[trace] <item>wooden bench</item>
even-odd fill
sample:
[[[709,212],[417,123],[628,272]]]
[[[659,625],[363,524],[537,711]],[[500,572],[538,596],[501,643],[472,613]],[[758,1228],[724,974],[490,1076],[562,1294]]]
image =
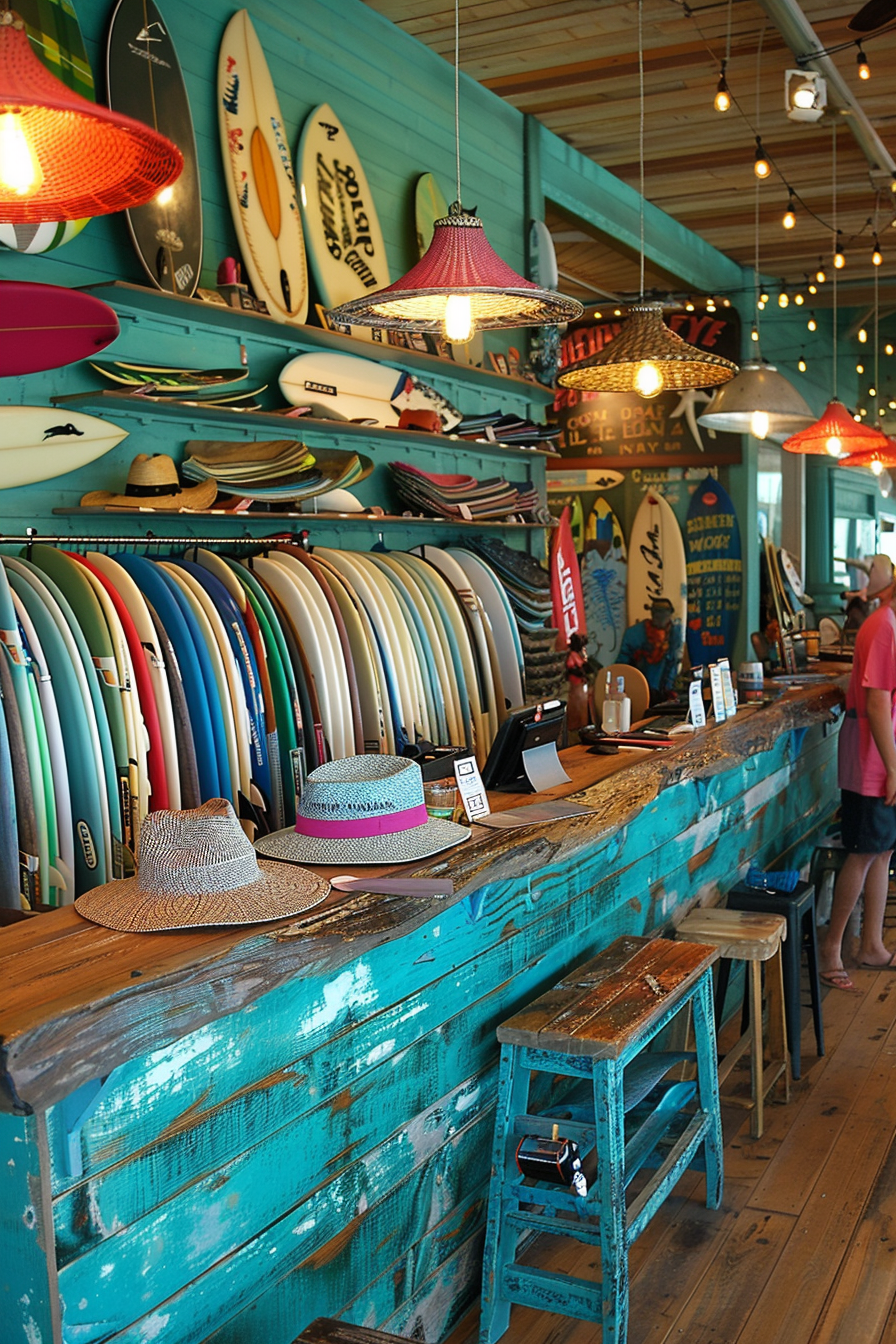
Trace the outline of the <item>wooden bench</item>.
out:
[[[717,1208],[722,1196],[722,1144],[710,969],[718,954],[704,945],[624,936],[497,1029],[501,1050],[498,1099],[484,1260],[480,1340],[492,1344],[507,1330],[512,1303],[525,1305],[595,1322],[603,1327],[602,1344],[625,1344],[628,1315],[628,1254],[630,1246],[701,1150],[705,1163],[708,1207]],[[601,1275],[599,1283],[516,1263],[519,1238],[542,1232],[586,1242],[601,1248]],[[557,1141],[557,1129],[576,1145],[591,1183],[585,1195],[564,1185],[521,1174],[515,1157],[522,1140]],[[696,1047],[697,1081],[668,1081],[667,1074],[687,1056],[646,1049],[680,1011],[693,1008]],[[626,1192],[636,1172],[655,1162],[659,1165],[630,1200]],[[551,1098],[548,1106],[535,1105],[539,1091]],[[557,1078],[568,1094],[557,1096]]]
[[[402,1337],[391,1333],[356,1325],[334,1318],[319,1317],[310,1323],[295,1340],[293,1344],[395,1344],[399,1340],[402,1344],[406,1344]]]

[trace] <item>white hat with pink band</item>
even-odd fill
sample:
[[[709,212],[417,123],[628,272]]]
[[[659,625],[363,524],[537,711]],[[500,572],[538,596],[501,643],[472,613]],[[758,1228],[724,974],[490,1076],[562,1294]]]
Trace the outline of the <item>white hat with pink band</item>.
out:
[[[267,858],[300,864],[357,865],[392,864],[424,859],[469,838],[469,828],[426,814],[421,767],[414,761],[394,756],[363,755],[329,762],[309,774],[298,805],[295,828],[282,830],[258,839],[254,848]]]

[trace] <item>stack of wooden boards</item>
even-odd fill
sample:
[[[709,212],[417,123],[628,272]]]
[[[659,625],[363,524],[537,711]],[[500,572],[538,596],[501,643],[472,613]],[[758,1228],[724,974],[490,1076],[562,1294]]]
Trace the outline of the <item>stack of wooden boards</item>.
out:
[[[238,560],[200,549],[162,559],[89,551],[82,556],[38,544],[23,558],[3,557],[0,567],[0,904],[18,909],[21,893],[33,904],[65,904],[89,888],[132,870],[141,821],[149,809],[192,807],[211,797],[229,798],[247,825],[261,833],[294,823],[296,787],[304,772],[327,760],[368,752],[398,753],[416,738],[472,748],[482,764],[508,707],[521,706],[526,694],[523,646],[511,603],[493,567],[471,551],[425,547],[421,555],[398,552],[365,554],[271,543],[262,553]]]

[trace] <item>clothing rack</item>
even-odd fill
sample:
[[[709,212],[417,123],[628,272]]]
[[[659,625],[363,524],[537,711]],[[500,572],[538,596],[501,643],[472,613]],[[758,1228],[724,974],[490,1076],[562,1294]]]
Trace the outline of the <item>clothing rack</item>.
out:
[[[167,547],[251,547],[262,550],[273,542],[291,540],[306,549],[311,548],[308,530],[298,532],[265,537],[210,537],[177,535],[159,536],[150,531],[140,535],[86,536],[63,534],[39,534],[36,529],[27,529],[24,535],[9,535],[0,533],[0,547],[11,546],[58,545],[73,547],[89,546],[93,549],[104,550],[111,546],[152,548]]]

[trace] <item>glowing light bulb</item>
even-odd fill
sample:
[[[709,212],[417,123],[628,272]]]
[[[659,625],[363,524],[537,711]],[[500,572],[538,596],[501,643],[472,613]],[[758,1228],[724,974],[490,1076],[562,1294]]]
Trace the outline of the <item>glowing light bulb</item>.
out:
[[[864,345],[867,341],[867,330],[863,328],[860,328],[857,334],[858,341]]]
[[[845,255],[838,248],[833,257],[833,264],[836,269],[843,269],[846,263]]]
[[[892,356],[894,352],[894,346],[889,343],[885,345],[885,355]]]
[[[842,452],[842,441],[838,436],[832,435],[827,440],[825,446],[826,452],[833,457],[839,457]]]
[[[640,363],[634,377],[634,389],[642,398],[649,399],[655,397],[663,390],[665,380],[659,368],[653,362],[645,360]]]
[[[685,309],[687,312],[691,312],[695,311],[695,306],[692,300],[689,299],[685,305]]]
[[[761,180],[768,178],[771,172],[771,166],[763,150],[761,139],[758,135],[756,138],[756,148],[754,156],[754,175]]]
[[[889,409],[896,410],[896,400],[889,400],[888,405]]]
[[[810,110],[815,107],[816,93],[814,86],[810,83],[806,83],[797,87],[792,93],[791,98],[794,107],[804,110]]]
[[[757,410],[751,413],[750,431],[753,436],[760,440],[764,440],[768,434],[769,428],[769,415],[765,412]]]
[[[173,186],[167,186],[160,191],[156,197],[156,203],[161,206],[166,206],[174,199],[174,190]]]
[[[716,93],[714,99],[714,107],[717,112],[723,113],[729,111],[731,104],[731,97],[724,75],[721,75],[719,81]]]
[[[0,194],[13,194],[19,198],[32,196],[38,192],[43,182],[43,176],[37,156],[25,133],[20,114],[5,111],[0,117]]]
[[[814,332],[817,328],[817,320],[812,315],[807,322],[807,326],[808,330]]]
[[[754,323],[751,330],[751,340],[755,342],[759,342],[759,333],[758,329]]]
[[[869,387],[869,396],[874,397],[877,395],[875,387]]]
[[[716,313],[716,306],[715,301],[713,296],[708,296],[706,303],[706,311],[709,313]]]
[[[877,267],[882,265],[883,261],[883,257],[879,247],[875,245],[872,255],[872,264]]]
[[[807,372],[807,364],[805,358],[801,357],[798,362],[798,368],[800,372]]]
[[[453,343],[463,344],[469,341],[473,334],[472,309],[470,297],[466,295],[452,295],[447,298],[444,317],[444,326],[446,338]]]
[[[857,70],[858,76],[861,80],[866,81],[870,79],[871,75],[870,67],[865,54],[860,45],[858,50],[857,59]]]
[[[783,309],[787,308],[789,305],[789,297],[786,290],[782,290],[778,297],[778,306]]]
[[[803,306],[805,301],[804,295],[800,292],[797,292],[794,297],[794,303],[798,306]]]
[[[757,306],[760,311],[764,311],[766,305],[766,301],[760,299]]]
[[[856,371],[859,375],[864,373],[864,365],[861,363],[857,363],[856,367]]]
[[[759,303],[765,304],[769,301],[769,297],[768,292],[763,290],[759,296]]]
[[[877,476],[881,476],[883,469],[883,465],[879,459],[874,459],[870,464],[871,470]]]
[[[826,279],[826,274],[822,267],[823,266],[819,266],[815,276],[817,283],[821,284],[825,283]]]
[[[813,282],[808,283],[808,290],[809,294],[814,295],[818,292],[816,284]]]
[[[796,216],[791,204],[789,205],[782,219],[782,225],[786,230],[790,230],[794,228],[796,224]]]
[[[601,320],[602,318],[602,313],[598,311],[596,311],[594,315],[594,316],[596,320]]]

